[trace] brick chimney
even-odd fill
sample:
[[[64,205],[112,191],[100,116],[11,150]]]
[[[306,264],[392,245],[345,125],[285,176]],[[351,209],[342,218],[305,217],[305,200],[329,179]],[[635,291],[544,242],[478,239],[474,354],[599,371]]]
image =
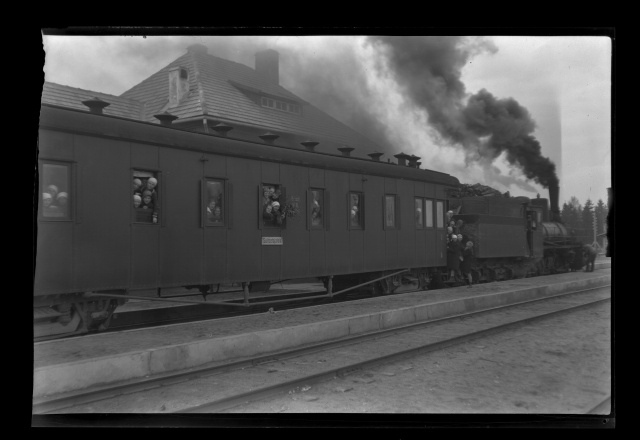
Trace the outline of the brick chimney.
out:
[[[275,84],[279,84],[279,53],[272,49],[267,49],[267,50],[259,52],[255,54],[255,69],[259,76],[266,79],[270,83]]]
[[[185,99],[189,92],[189,74],[187,68],[183,67],[177,66],[169,69],[169,107],[173,107],[178,105]]]

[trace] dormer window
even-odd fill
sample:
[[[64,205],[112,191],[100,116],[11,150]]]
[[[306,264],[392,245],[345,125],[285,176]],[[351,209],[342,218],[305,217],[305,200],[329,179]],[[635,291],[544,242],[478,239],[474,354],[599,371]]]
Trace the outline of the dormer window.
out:
[[[261,97],[261,106],[266,107],[273,108],[278,110],[296,114],[300,114],[300,106],[297,104],[289,103],[265,97]]]
[[[185,68],[181,68],[180,71],[180,78],[185,80],[188,79],[188,73],[186,69]]]

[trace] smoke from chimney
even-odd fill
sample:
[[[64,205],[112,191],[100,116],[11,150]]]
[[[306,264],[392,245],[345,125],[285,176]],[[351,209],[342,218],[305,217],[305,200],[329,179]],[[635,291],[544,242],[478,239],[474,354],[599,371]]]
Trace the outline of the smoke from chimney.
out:
[[[484,89],[473,95],[468,95],[461,80],[461,70],[472,56],[482,51],[496,51],[496,47],[482,39],[470,39],[462,37],[399,37],[377,36],[368,38],[369,42],[386,56],[386,65],[380,66],[381,73],[390,72],[413,103],[427,113],[429,123],[445,140],[463,147],[468,156],[492,160],[504,153],[508,162],[522,169],[524,175],[547,188],[559,185],[553,162],[542,156],[540,144],[532,134],[536,126],[528,111],[512,98],[498,99]]]

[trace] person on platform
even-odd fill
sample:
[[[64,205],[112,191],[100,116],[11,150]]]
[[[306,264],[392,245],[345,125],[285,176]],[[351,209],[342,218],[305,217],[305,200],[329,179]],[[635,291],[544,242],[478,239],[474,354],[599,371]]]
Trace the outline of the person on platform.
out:
[[[596,249],[591,245],[583,245],[583,252],[585,264],[585,271],[591,272],[594,271],[595,261],[597,254]]]
[[[451,241],[447,245],[447,267],[450,275],[449,279],[453,281],[459,281],[459,276],[458,276],[460,265],[461,252],[461,248],[456,235],[451,235]]]
[[[473,282],[472,277],[471,271],[474,264],[474,257],[473,242],[467,241],[466,245],[462,252],[462,257],[463,259],[460,266],[461,271],[467,283],[469,288],[472,287]]]

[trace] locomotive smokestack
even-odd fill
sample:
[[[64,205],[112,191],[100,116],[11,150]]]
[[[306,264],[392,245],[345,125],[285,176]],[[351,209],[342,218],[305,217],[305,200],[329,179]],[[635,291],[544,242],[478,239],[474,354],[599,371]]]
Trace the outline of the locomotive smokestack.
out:
[[[549,189],[551,220],[555,222],[560,220],[559,199],[559,188],[558,184],[550,184]]]

